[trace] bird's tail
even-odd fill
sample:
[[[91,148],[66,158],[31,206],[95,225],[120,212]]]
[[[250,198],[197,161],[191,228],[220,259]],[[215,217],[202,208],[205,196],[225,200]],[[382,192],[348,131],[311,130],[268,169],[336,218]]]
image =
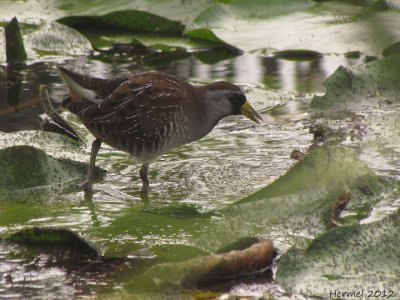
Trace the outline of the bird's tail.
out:
[[[102,81],[102,79],[97,78],[93,78],[87,77],[60,66],[57,66],[61,73],[62,77],[69,89],[69,101],[75,103],[79,103],[85,101],[89,101],[94,103],[98,102],[100,98],[96,92],[96,86],[98,85],[98,81]]]

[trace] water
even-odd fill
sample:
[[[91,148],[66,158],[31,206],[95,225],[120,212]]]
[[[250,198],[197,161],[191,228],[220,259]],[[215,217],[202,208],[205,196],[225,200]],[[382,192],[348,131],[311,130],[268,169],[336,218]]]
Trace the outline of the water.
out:
[[[210,134],[201,140],[181,147],[163,156],[151,165],[150,174],[151,188],[147,199],[143,199],[138,173],[140,165],[125,153],[104,146],[98,156],[97,165],[107,170],[107,175],[96,183],[94,196],[88,198],[76,188],[48,199],[29,203],[29,210],[23,200],[15,202],[7,201],[0,204],[0,233],[7,234],[30,226],[48,226],[68,228],[78,233],[96,245],[102,253],[109,255],[142,257],[150,259],[163,257],[155,248],[190,244],[190,235],[184,231],[173,232],[171,221],[183,224],[181,228],[197,226],[189,220],[148,215],[142,216],[142,210],[177,204],[184,204],[195,207],[198,212],[211,212],[224,207],[264,187],[285,173],[295,162],[289,158],[292,150],[297,149],[305,152],[314,138],[309,132],[310,123],[307,106],[313,94],[325,92],[321,82],[340,65],[352,66],[364,62],[366,57],[354,58],[332,55],[309,61],[293,61],[252,54],[247,54],[235,58],[221,61],[211,65],[203,63],[193,56],[178,60],[164,60],[156,65],[148,60],[138,60],[117,56],[105,56],[82,57],[64,62],[66,66],[92,76],[107,77],[127,72],[154,69],[174,74],[196,83],[203,83],[223,79],[237,83],[242,86],[254,106],[265,117],[265,124],[258,125],[240,116],[233,116],[222,120]],[[25,130],[41,130],[43,108],[38,93],[38,85],[45,84],[49,86],[51,98],[58,110],[67,91],[53,62],[42,62],[30,66],[16,75],[0,69],[0,96],[0,131],[11,134]],[[34,271],[25,292],[38,296],[43,292],[42,286],[49,282],[53,288],[60,287],[51,291],[54,295],[76,294],[77,288],[71,289],[71,279],[61,266],[42,273]],[[87,148],[74,149],[60,149],[60,145],[50,143],[43,145],[43,150],[56,157],[66,157],[85,162],[89,161],[90,145],[93,138],[76,119],[67,113],[62,114],[87,141]],[[15,263],[7,259],[0,268],[3,279],[8,274],[13,274],[16,286],[22,287],[27,262]],[[99,291],[102,285],[117,287],[121,282],[110,283],[107,279],[102,283],[92,282],[98,273],[76,279],[94,283],[84,294]],[[153,218],[159,222],[156,229],[147,228],[147,221]],[[5,291],[12,297],[19,297],[10,287]],[[17,84],[11,84],[4,79],[17,78]],[[5,216],[11,213],[19,218],[10,219]],[[4,139],[1,147],[10,146]],[[2,249],[2,253],[9,253],[8,249]],[[20,95],[13,98],[9,95]],[[242,289],[238,286],[234,291]]]

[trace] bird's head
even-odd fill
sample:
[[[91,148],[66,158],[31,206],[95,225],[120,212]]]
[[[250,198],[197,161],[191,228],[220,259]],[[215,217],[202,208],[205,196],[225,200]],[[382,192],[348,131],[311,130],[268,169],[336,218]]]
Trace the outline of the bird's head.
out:
[[[221,118],[226,116],[242,114],[253,121],[257,123],[261,123],[262,119],[260,115],[250,104],[241,88],[236,85],[229,82],[223,81],[219,81],[206,85],[206,100],[204,100],[208,102],[208,107],[213,110],[215,114],[221,115]]]

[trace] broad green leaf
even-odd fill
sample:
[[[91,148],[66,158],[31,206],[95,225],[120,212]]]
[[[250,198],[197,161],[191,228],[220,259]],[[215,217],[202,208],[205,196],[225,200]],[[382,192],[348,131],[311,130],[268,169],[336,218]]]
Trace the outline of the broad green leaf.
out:
[[[26,19],[32,19],[53,20],[67,16],[85,16],[83,15],[97,16],[119,11],[136,10],[146,12],[175,21],[179,21],[189,25],[195,17],[202,11],[214,4],[214,0],[185,1],[177,0],[168,1],[158,0],[117,0],[113,1],[103,0],[82,1],[76,0],[42,0],[34,1],[30,0],[22,1],[3,0],[1,3],[2,8],[0,11],[0,20],[8,18],[18,12],[18,17],[22,22]]]
[[[21,30],[28,57],[28,61],[31,61],[48,57],[61,56],[67,56],[88,54],[92,48],[88,40],[81,34],[77,31],[71,28],[56,22],[47,21],[37,24],[21,23]],[[2,60],[2,54],[0,49],[0,63]],[[0,41],[5,38],[1,35],[0,37]]]
[[[53,251],[53,255],[59,255],[62,248],[62,252],[72,252],[76,255],[86,255],[94,257],[98,256],[97,250],[90,245],[76,234],[69,230],[53,228],[29,228],[17,232],[6,238],[6,241],[28,246],[39,248],[48,248],[48,250]],[[77,256],[75,259],[80,260]]]
[[[400,55],[391,55],[391,56],[368,63],[352,69],[341,67],[336,70],[324,83],[327,92],[322,96],[314,96],[311,105],[311,109],[325,109],[334,108],[336,109],[345,107],[354,108],[362,104],[371,104],[376,103],[385,99],[391,99],[391,101],[399,101],[397,96],[400,90],[399,80],[400,76]]]
[[[398,169],[397,161],[392,158],[398,156],[400,139],[398,122],[399,118],[398,103],[399,99],[400,55],[397,54],[382,58],[360,66],[351,68],[340,67],[336,72],[325,81],[326,94],[322,96],[314,96],[310,106],[310,115],[316,124],[324,124],[332,130],[341,133],[344,142],[356,148],[361,158],[373,168],[395,177]]]
[[[184,23],[190,24],[197,14],[215,2],[211,0],[204,0],[193,3],[183,2],[177,0],[168,2],[155,0],[150,1],[131,1],[121,0],[111,3],[107,1],[91,1],[83,3],[79,1],[74,2],[60,0],[42,1],[38,3],[31,1],[21,2],[4,1],[0,16],[0,21],[7,21],[16,11],[21,21],[31,25],[30,30],[26,32],[26,37],[33,41],[27,44],[30,60],[45,56],[66,55],[76,55],[87,53],[91,48],[87,41],[75,31],[66,27],[49,22],[59,19],[60,22],[77,29],[88,36],[94,47],[108,47],[114,43],[129,43],[134,39],[140,39],[131,33],[151,33],[159,35],[169,35],[168,42],[164,43],[166,38],[154,36],[151,42],[145,44],[152,49],[157,45],[162,45],[161,50],[167,47],[180,48],[183,43],[186,50],[212,48],[216,44],[210,41],[197,41],[189,37],[183,37],[182,33],[185,28]],[[37,23],[53,24],[38,27]],[[31,52],[32,48],[37,52]]]
[[[58,20],[59,22],[71,27],[76,28],[86,27],[95,28],[98,32],[101,28],[106,31],[114,29],[119,29],[133,33],[137,32],[142,33],[166,34],[175,35],[181,35],[184,29],[184,25],[179,22],[171,21],[167,19],[144,11],[130,10],[123,11],[117,11],[103,15],[97,16],[88,16],[66,17]]]
[[[268,186],[236,203],[228,210],[225,220],[229,220],[226,226],[230,228],[241,225],[241,231],[249,233],[253,231],[261,230],[268,232],[267,236],[279,243],[283,241],[282,247],[286,248],[287,244],[296,243],[297,238],[304,237],[312,238],[333,227],[335,208],[341,200],[346,190],[351,194],[350,199],[344,212],[347,217],[339,218],[341,224],[353,224],[368,216],[370,208],[382,198],[384,192],[386,197],[395,197],[397,191],[392,188],[393,183],[383,181],[378,177],[362,162],[356,157],[354,152],[349,149],[335,146],[327,146],[310,152],[306,157],[295,165],[284,175]],[[366,186],[370,193],[363,192]]]
[[[394,299],[399,296],[400,282],[399,278],[400,270],[400,249],[399,245],[400,237],[400,214],[398,210],[394,215],[377,222],[340,228],[328,232],[316,238],[307,249],[301,250],[293,248],[281,257],[276,278],[277,282],[281,285],[290,293],[297,293],[324,298],[356,299],[368,299],[372,297],[382,299],[390,295]],[[352,292],[359,293],[358,297],[352,294],[344,294],[338,295],[337,292]]]
[[[156,50],[164,52],[180,51],[175,49],[195,51],[214,48],[221,45],[217,45],[212,42],[205,41],[188,38],[184,36],[172,35],[163,35],[123,32],[114,30],[107,30],[104,32],[98,30],[85,28],[80,32],[88,38],[95,49],[110,49],[115,45],[121,44],[129,46],[142,46],[137,50],[144,50],[144,52],[149,51]]]
[[[21,191],[29,193],[35,192],[35,189],[39,190],[56,186],[71,184],[71,182],[77,184],[77,180],[81,180],[84,176],[86,168],[84,164],[66,160],[55,159],[39,149],[29,146],[15,146],[0,150],[0,193],[6,197],[17,196],[11,194]]]
[[[342,1],[338,2],[331,1],[320,3],[312,1],[285,1],[233,0],[227,4],[219,3],[208,9],[198,16],[195,21],[196,26],[209,28],[215,34],[227,43],[246,51],[252,51],[265,48],[275,49],[279,51],[301,49],[323,53],[345,53],[351,51],[359,51],[372,55],[380,54],[385,47],[394,42],[400,40],[399,11],[392,9],[380,12]]]
[[[125,215],[113,221],[112,229],[115,236],[124,233],[136,237],[138,242],[143,241],[148,248],[150,245],[170,243],[171,239],[178,243],[185,243],[207,251],[213,252],[243,237],[269,237],[285,250],[292,244],[303,245],[305,239],[310,239],[335,226],[332,221],[335,207],[339,201],[344,189],[349,189],[351,193],[351,199],[345,210],[345,217],[337,217],[342,224],[353,224],[368,216],[370,208],[383,197],[387,198],[396,196],[395,184],[390,181],[386,181],[373,174],[369,168],[356,157],[352,150],[340,147],[328,147],[314,150],[303,160],[295,165],[283,176],[271,184],[252,195],[234,204],[230,208],[207,214],[200,214],[192,209],[185,207],[164,206],[145,210],[141,212],[134,209],[125,211]],[[135,220],[136,226],[127,228],[125,225],[128,220]],[[107,249],[108,245],[104,244],[106,253],[112,254],[115,250]]]
[[[99,48],[106,47],[111,48],[115,44],[130,44],[138,42],[150,50],[156,50],[170,52],[174,49],[185,49],[193,51],[198,51],[218,47],[225,47],[231,52],[238,54],[240,50],[227,44],[216,36],[213,32],[207,29],[197,29],[189,31],[183,34],[185,27],[182,23],[166,19],[150,13],[134,10],[118,11],[104,15],[96,16],[75,16],[67,17],[57,20],[60,22],[76,29],[89,38],[94,48]]]
[[[44,53],[53,53],[57,55],[62,55],[66,56],[71,55],[80,55],[87,54],[92,49],[88,40],[77,31],[56,22],[44,22],[35,30],[27,30],[24,34],[24,39],[29,48],[35,50],[39,58]]]
[[[83,179],[87,171],[87,163],[80,162],[74,160],[74,155],[78,153],[78,143],[62,135],[53,133],[29,131],[23,131],[16,133],[3,133],[0,139],[1,148],[0,153],[0,197],[3,199],[11,198],[16,199],[36,199],[43,198],[42,195],[50,194],[54,197],[67,189],[75,189]],[[97,167],[97,172],[103,172]]]

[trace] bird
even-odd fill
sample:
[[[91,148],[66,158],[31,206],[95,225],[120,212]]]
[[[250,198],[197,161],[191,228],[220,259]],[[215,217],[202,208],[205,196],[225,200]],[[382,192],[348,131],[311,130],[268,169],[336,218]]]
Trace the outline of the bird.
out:
[[[62,106],[73,114],[77,115],[84,125],[95,138],[92,144],[89,165],[85,181],[79,187],[86,192],[93,192],[92,184],[96,157],[103,142],[116,149],[127,152],[136,158],[142,165],[139,172],[143,187],[148,188],[150,183],[148,176],[150,163],[160,156],[180,146],[200,139],[207,135],[223,117],[242,114],[256,123],[262,123],[262,117],[250,104],[241,88],[235,84],[225,81],[218,81],[203,85],[194,85],[174,75],[157,71],[138,72],[110,78],[90,77],[61,66],[57,66],[65,83],[69,90],[69,96],[62,102]]]

